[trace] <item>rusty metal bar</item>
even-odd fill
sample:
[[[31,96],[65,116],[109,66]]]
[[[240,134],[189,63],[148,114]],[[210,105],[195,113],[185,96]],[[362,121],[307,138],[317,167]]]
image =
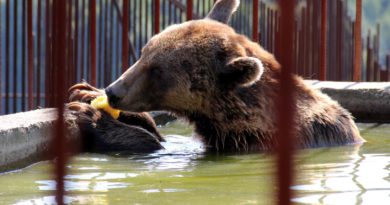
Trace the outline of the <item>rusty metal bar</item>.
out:
[[[322,80],[326,80],[327,57],[327,0],[321,0],[321,49],[320,68],[320,72],[319,79]]]
[[[113,75],[112,75],[114,70],[116,70],[114,66],[113,67],[114,57],[114,21],[114,7],[112,2],[111,0],[110,7],[110,32],[109,41],[110,45],[109,64],[109,68],[108,66],[109,72],[109,84],[112,80],[113,82]]]
[[[10,79],[10,61],[9,63],[10,53],[10,0],[6,0],[6,39],[5,37],[6,46],[5,55],[6,53],[5,62],[5,67],[6,71],[5,76],[5,113],[8,114],[9,112],[9,103]]]
[[[283,205],[287,205],[291,204],[290,199],[292,195],[290,188],[293,177],[293,166],[292,159],[294,146],[293,143],[293,126],[294,107],[289,105],[294,105],[293,88],[293,81],[291,73],[293,64],[293,37],[294,23],[295,15],[294,17],[295,1],[279,1],[280,11],[280,34],[277,39],[279,47],[278,46],[279,59],[283,68],[281,71],[280,82],[280,92],[278,100],[276,101],[279,109],[278,120],[279,129],[277,135],[277,178],[279,190],[277,196],[278,204]],[[290,102],[286,107],[286,102]]]
[[[104,30],[103,32],[104,36],[104,40],[103,47],[104,45],[103,58],[104,62],[103,67],[103,85],[104,87],[107,86],[109,77],[108,69],[109,71],[108,64],[108,60],[107,56],[109,55],[108,52],[108,47],[107,45],[109,40],[108,39],[108,0],[104,0],[104,13],[101,14],[104,15]]]
[[[143,34],[142,27],[143,23],[142,22],[143,11],[142,9],[144,0],[140,0],[139,3],[139,15],[138,30],[139,28],[138,33],[138,42],[139,54],[140,56],[140,52],[143,44],[142,39]]]
[[[353,80],[356,81],[360,81],[361,79],[361,74],[360,76],[361,70],[361,62],[362,50],[361,52],[362,47],[361,36],[362,16],[362,0],[356,0],[356,11],[355,30],[355,46],[354,51],[355,49],[354,66],[354,73]]]
[[[123,0],[123,10],[122,29],[122,73],[129,67],[128,60],[129,46],[129,42],[127,36],[129,29],[129,0]]]
[[[17,112],[17,94],[18,86],[17,81],[18,83],[17,76],[18,74],[17,69],[18,71],[17,67],[18,45],[17,40],[18,40],[17,36],[18,30],[18,23],[17,25],[18,19],[18,0],[14,0],[14,17],[13,22],[14,20],[14,24],[13,51],[13,75],[13,111],[14,113]]]
[[[187,0],[186,3],[186,17],[187,21],[190,20],[194,19],[193,18],[193,0]]]
[[[40,106],[41,104],[41,76],[41,42],[42,24],[41,20],[42,16],[42,1],[38,1],[38,9],[37,13],[38,17],[36,18],[38,19],[37,26],[38,29],[37,34],[37,85],[36,83],[37,88],[36,93],[37,91],[36,106]],[[32,103],[33,97],[31,91],[34,91],[30,88],[33,86],[29,85],[29,89],[31,89],[32,90],[28,90],[28,104],[29,102],[28,109],[32,109],[33,101]],[[29,7],[28,5],[28,18],[32,17],[32,6],[32,2],[28,3],[31,4]],[[33,75],[30,70],[28,73],[28,81],[30,84],[30,82]],[[29,31],[28,35],[32,37],[33,33]],[[30,10],[30,6],[31,6],[31,12]],[[32,26],[32,21],[31,23],[31,28]],[[31,0],[30,0],[28,1],[33,1]]]
[[[155,0],[154,3],[155,3],[154,10],[154,34],[156,34],[160,32],[160,0]]]
[[[48,107],[49,97],[49,93],[50,87],[49,82],[50,76],[48,75],[49,73],[49,41],[50,37],[49,18],[50,20],[49,13],[49,0],[46,0],[45,3],[45,106]]]
[[[72,85],[71,78],[72,80],[72,58],[73,60],[72,53],[72,32],[73,34],[72,25],[72,19],[73,5],[73,1],[70,0],[68,4],[67,13],[67,64],[66,66],[68,67],[67,78],[68,79],[66,83],[67,87]]]
[[[367,43],[366,47],[367,51],[366,68],[366,81],[371,81],[371,33],[369,29],[367,37]],[[356,51],[355,54],[356,55]],[[356,58],[356,56],[354,57]]]
[[[388,73],[387,77],[387,81],[389,81],[390,79],[390,55],[387,55],[386,58],[386,69]]]
[[[81,46],[81,57],[80,62],[81,60],[80,72],[81,70],[80,77],[82,79],[83,79],[87,76],[84,76],[85,69],[85,0],[82,0],[81,11]]]
[[[28,51],[28,110],[31,110],[33,107],[33,85],[34,81],[33,72],[34,69],[33,64],[33,49],[34,51],[33,44],[33,40],[32,21],[32,17],[33,19],[32,12],[32,0],[28,0],[27,3],[27,25]],[[24,44],[25,44],[23,39],[23,54],[24,52]],[[24,93],[24,87],[21,92]],[[24,75],[23,77],[22,81],[24,81]],[[26,26],[23,26],[23,31],[25,27]],[[24,54],[23,56],[23,62],[24,60]],[[24,69],[24,64],[23,66],[23,71]],[[23,97],[23,102],[24,100],[24,95]],[[24,108],[24,102],[23,104],[22,108],[23,106]],[[23,13],[25,13],[24,10]],[[22,32],[25,33],[25,31]]]
[[[26,64],[26,51],[26,26],[26,7],[27,2],[24,0],[22,2],[22,69],[21,67],[22,75],[22,79],[21,77],[22,84],[21,89],[22,87],[21,96],[21,111],[25,111],[26,107]]]
[[[0,32],[0,81],[4,82],[2,80],[3,75],[2,77],[3,68],[2,65],[3,61],[2,63],[3,58],[2,51],[2,32]],[[2,83],[0,83],[0,115],[3,114],[2,107],[3,109],[3,102],[2,104],[3,99],[3,95],[2,91],[3,87],[2,88]],[[0,16],[2,16],[2,3],[0,3]],[[0,31],[4,31],[2,29],[2,20],[0,20]]]
[[[97,84],[97,77],[96,72],[97,68],[96,61],[96,0],[90,0],[89,3],[89,21],[90,31],[89,29],[90,35],[90,51],[91,59],[90,57],[91,71],[91,84],[94,86],[98,85]]]
[[[66,1],[57,1],[53,1],[53,6],[54,10],[53,15],[54,24],[53,25],[54,36],[53,44],[55,52],[54,53],[53,65],[55,70],[55,77],[54,79],[56,83],[55,90],[56,95],[55,104],[58,110],[58,119],[56,125],[56,135],[54,141],[53,148],[56,158],[55,164],[56,182],[56,200],[57,204],[62,205],[64,204],[64,196],[65,192],[64,185],[64,177],[66,173],[66,167],[67,159],[66,155],[65,126],[63,113],[64,113],[65,92],[66,88],[65,86],[66,78],[66,17]]]

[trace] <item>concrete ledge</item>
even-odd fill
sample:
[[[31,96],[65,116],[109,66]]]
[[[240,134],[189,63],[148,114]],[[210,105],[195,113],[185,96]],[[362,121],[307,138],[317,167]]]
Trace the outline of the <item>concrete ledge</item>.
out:
[[[49,145],[53,130],[53,126],[56,118],[56,109],[42,109],[33,111],[1,116],[0,117],[0,172],[6,171],[23,167],[35,162],[42,160],[43,155],[47,154],[48,152]]]
[[[315,87],[328,95],[333,99],[339,102],[341,106],[342,106],[351,112],[358,122],[379,122],[386,123],[390,122],[390,83],[386,82],[343,82],[321,81],[307,80],[306,83]]]

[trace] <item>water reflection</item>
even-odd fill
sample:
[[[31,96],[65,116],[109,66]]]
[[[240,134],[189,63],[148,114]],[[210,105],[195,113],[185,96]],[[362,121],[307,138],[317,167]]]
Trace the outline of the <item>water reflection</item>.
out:
[[[185,136],[169,135],[164,145],[166,149],[148,155],[136,155],[127,153],[93,154],[84,153],[74,158],[72,162],[68,167],[69,171],[65,178],[65,184],[67,192],[66,201],[70,204],[181,204],[185,203],[192,204],[252,204],[274,204],[272,201],[275,189],[274,181],[275,167],[274,157],[270,154],[259,153],[253,154],[205,154],[201,142]],[[295,204],[366,204],[371,205],[390,204],[390,131],[390,127],[375,126],[373,130],[363,131],[368,142],[361,146],[348,146],[332,148],[310,149],[299,152],[296,156],[297,174],[295,185],[291,187],[297,196],[293,199]],[[50,167],[48,163],[41,163],[22,171],[0,176],[0,204],[54,204],[53,190],[55,189],[55,181],[51,180],[52,176],[44,175]]]
[[[316,161],[316,158],[312,151],[303,155],[314,158],[299,165],[299,170],[297,184],[291,188],[296,191],[298,196],[292,200],[295,202],[305,204],[389,204],[390,202],[390,184],[389,175],[390,153],[366,153],[365,149],[371,147],[369,143],[362,146],[358,145],[349,147],[332,148],[333,154],[338,154],[337,157],[329,158],[327,164],[324,160],[324,157],[320,157],[322,161]]]
[[[106,195],[89,195],[87,196],[65,196],[64,199],[64,203],[67,204],[86,204],[103,205],[107,205],[110,203],[109,202]],[[43,196],[45,197],[41,197],[33,199],[27,200],[23,200],[14,204],[15,205],[54,205],[56,204],[55,200],[55,196]]]

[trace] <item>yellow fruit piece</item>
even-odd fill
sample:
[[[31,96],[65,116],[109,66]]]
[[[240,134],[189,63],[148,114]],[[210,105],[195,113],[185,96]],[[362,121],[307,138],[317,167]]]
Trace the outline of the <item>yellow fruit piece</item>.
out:
[[[102,95],[104,96],[100,96],[91,101],[91,106],[92,106],[97,109],[101,109],[108,113],[115,119],[119,118],[120,110],[115,109],[111,107],[108,103],[108,100],[106,95]]]

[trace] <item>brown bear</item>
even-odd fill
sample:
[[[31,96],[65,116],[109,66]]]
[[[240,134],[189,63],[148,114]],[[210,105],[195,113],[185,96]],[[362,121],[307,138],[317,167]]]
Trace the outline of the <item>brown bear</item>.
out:
[[[84,151],[100,152],[117,151],[126,151],[139,153],[142,152],[150,152],[164,148],[159,144],[164,140],[159,133],[151,116],[147,113],[137,113],[122,111],[120,113],[118,119],[114,119],[107,113],[102,110],[96,109],[90,105],[90,101],[101,95],[104,95],[104,91],[99,90],[84,82],[72,86],[69,90],[69,102],[66,106],[68,119],[75,119],[80,131],[81,137],[81,150]]]
[[[202,138],[209,149],[225,151],[233,150],[266,150],[271,148],[277,127],[275,118],[277,110],[275,100],[279,92],[281,67],[272,54],[266,51],[260,46],[242,35],[236,33],[227,23],[239,4],[239,0],[218,0],[206,18],[171,26],[153,37],[142,50],[142,54],[139,60],[118,79],[105,89],[110,105],[115,108],[137,112],[156,110],[166,110],[189,120],[195,127],[196,133]],[[296,110],[295,117],[296,145],[301,148],[343,145],[364,142],[349,112],[327,96],[305,84],[301,77],[293,76],[295,102]]]

